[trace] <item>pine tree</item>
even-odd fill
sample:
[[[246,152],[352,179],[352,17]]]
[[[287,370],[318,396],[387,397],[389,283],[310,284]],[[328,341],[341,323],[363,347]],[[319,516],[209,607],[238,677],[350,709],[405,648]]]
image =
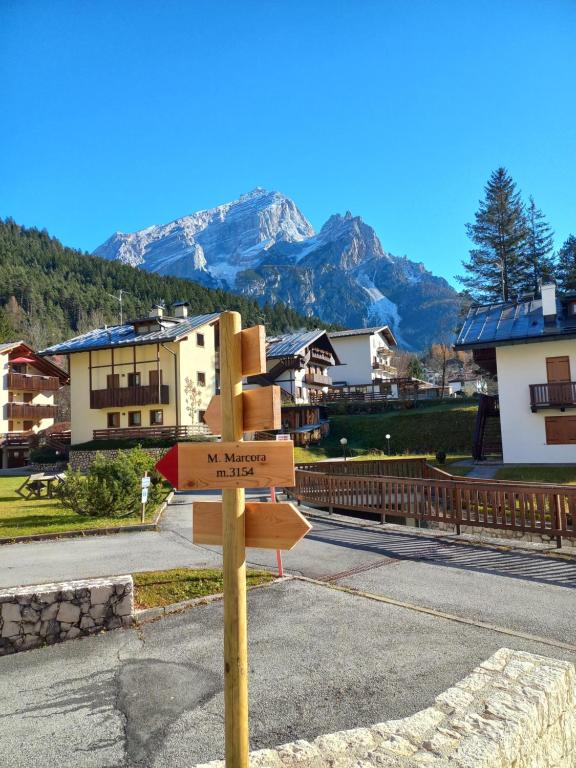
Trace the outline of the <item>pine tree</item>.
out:
[[[527,235],[527,227],[525,214],[519,191],[505,168],[501,167],[493,172],[485,188],[485,197],[475,215],[475,223],[466,225],[467,234],[477,247],[470,251],[470,259],[462,264],[467,274],[458,278],[468,290],[473,299],[477,301],[508,301],[521,290],[526,281],[526,264],[524,251]]]
[[[526,260],[527,276],[527,282],[521,287],[526,291],[538,293],[542,279],[545,283],[553,277],[554,263],[551,255],[553,248],[553,233],[542,211],[536,207],[533,197],[531,195],[526,211],[527,233],[524,256]]]
[[[576,238],[573,234],[569,236],[557,254],[557,261],[556,274],[558,285],[561,291],[569,292],[576,291]]]

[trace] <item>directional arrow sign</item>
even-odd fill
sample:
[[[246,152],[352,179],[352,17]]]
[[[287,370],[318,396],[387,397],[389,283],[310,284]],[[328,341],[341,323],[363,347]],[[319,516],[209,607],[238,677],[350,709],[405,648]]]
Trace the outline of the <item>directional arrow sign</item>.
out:
[[[258,488],[277,486],[293,487],[295,482],[294,469],[293,442],[257,441],[239,441],[237,442],[203,443],[180,443],[171,448],[156,465],[156,469],[176,488],[184,490],[197,489]]]
[[[243,431],[248,432],[254,432],[262,430],[281,429],[281,392],[279,386],[274,385],[242,392],[243,422]],[[222,429],[221,414],[221,399],[218,394],[212,397],[204,416],[204,421],[208,426],[213,434],[221,434]]]
[[[245,543],[247,547],[290,550],[311,530],[311,526],[292,503],[271,503],[249,502],[245,506]],[[218,502],[195,502],[193,506],[193,544],[203,544],[222,545],[223,529],[222,504]]]

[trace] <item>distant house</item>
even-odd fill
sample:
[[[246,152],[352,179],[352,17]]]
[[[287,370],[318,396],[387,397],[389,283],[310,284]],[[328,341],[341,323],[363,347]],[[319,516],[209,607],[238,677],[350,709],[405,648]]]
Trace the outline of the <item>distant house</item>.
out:
[[[486,379],[482,374],[468,373],[462,373],[458,375],[452,375],[448,377],[448,389],[450,395],[457,395],[461,394],[465,396],[472,396],[487,393],[487,383]]]
[[[69,376],[64,370],[35,353],[31,347],[22,341],[0,344],[0,452],[2,469],[25,465],[29,456],[31,438],[53,426],[57,413],[57,408],[54,402],[54,394],[69,382]]]
[[[488,305],[471,307],[457,339],[456,349],[472,350],[475,362],[498,379],[499,404],[503,457],[505,462],[555,463],[576,461],[576,383],[574,373],[576,369],[576,294],[558,294],[554,284],[542,285],[541,297]]]
[[[280,386],[286,398],[297,404],[307,404],[316,399],[333,384],[329,371],[334,365],[339,365],[340,361],[326,331],[320,330],[306,331],[267,338],[266,345],[267,373],[259,376],[248,377],[248,386],[266,386],[272,384]]]
[[[392,350],[396,345],[396,339],[388,326],[374,327],[348,330],[330,333],[329,337],[339,359],[341,366],[337,368],[331,368],[329,373],[335,383],[348,386],[353,385],[363,385],[387,381],[397,376],[396,368],[391,365]]]
[[[99,328],[43,350],[42,355],[68,355],[70,363],[72,445],[98,439],[130,437],[185,436],[204,429],[202,416],[218,386],[218,313],[189,317],[187,303],[180,302],[173,307],[173,314],[167,317],[163,308],[155,306],[150,315],[121,325]]]

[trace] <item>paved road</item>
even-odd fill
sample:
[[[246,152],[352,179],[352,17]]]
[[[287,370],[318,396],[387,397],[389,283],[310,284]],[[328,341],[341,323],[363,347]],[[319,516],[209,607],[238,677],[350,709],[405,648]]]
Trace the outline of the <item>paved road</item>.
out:
[[[287,572],[329,582],[517,630],[572,643],[574,639],[572,619],[576,584],[576,561],[555,560],[535,553],[511,552],[442,541],[415,533],[387,530],[339,517],[314,520],[313,530],[295,549],[283,555]],[[198,547],[191,543],[191,495],[176,495],[164,519],[160,533],[120,534],[114,536],[4,546],[0,548],[0,586],[122,573],[182,566],[221,565],[221,550],[216,547]],[[248,554],[250,565],[275,568],[275,555],[272,551],[250,549]]]
[[[121,631],[0,659],[2,694],[0,701],[0,764],[5,768],[78,768],[184,768],[222,755],[223,713],[221,642],[222,604],[212,603],[134,630]],[[259,748],[407,715],[430,704],[438,693],[457,681],[498,648],[505,646],[576,660],[576,656],[563,650],[447,620],[335,590],[328,585],[292,580],[252,591],[249,595],[251,747]]]
[[[253,749],[406,715],[429,704],[437,693],[465,675],[475,665],[501,646],[528,649],[550,656],[576,659],[561,643],[574,644],[573,619],[576,578],[576,563],[553,560],[537,554],[509,552],[442,541],[408,531],[401,532],[337,518],[314,520],[314,531],[294,550],[283,556],[287,570],[317,580],[284,582],[250,592],[251,739]],[[186,766],[222,755],[221,604],[215,603],[132,630],[117,632],[0,659],[0,764],[5,768],[52,767],[160,768]],[[160,532],[0,547],[0,584],[28,583],[184,565],[220,564],[219,548],[192,546],[190,497],[180,495],[167,513]],[[501,631],[422,613],[418,606],[446,612],[473,622],[480,620],[500,627]],[[275,553],[250,549],[251,564],[274,567]],[[378,597],[413,604],[410,608],[379,601]],[[539,635],[539,642],[515,633]]]

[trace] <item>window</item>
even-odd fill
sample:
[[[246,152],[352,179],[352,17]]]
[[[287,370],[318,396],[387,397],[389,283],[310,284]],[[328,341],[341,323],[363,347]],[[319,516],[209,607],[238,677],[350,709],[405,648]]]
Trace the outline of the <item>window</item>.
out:
[[[11,365],[11,372],[15,373],[24,374],[26,373],[26,364],[18,363]]]
[[[107,414],[107,422],[108,428],[120,428],[120,412],[111,412]]]
[[[205,410],[199,410],[198,413],[198,423],[205,423],[204,417],[205,415]]]
[[[205,339],[204,334],[200,333],[196,333],[196,340],[197,346],[202,347],[206,346],[205,345]]]
[[[550,445],[559,445],[576,444],[576,416],[560,416],[558,417],[546,417],[545,421],[546,439],[546,443]]]
[[[546,357],[547,377],[549,384],[571,382],[570,363],[569,356],[559,356],[557,357]]]
[[[149,370],[149,384],[152,388],[152,386],[157,387],[159,383],[162,384],[162,371],[154,370]]]
[[[206,384],[206,376],[204,372],[197,372],[197,384],[200,386],[205,386]]]
[[[129,411],[128,414],[128,422],[129,426],[137,427],[141,426],[141,411]]]
[[[137,387],[141,385],[141,374],[138,372],[133,372],[128,374],[128,386],[133,387]]]
[[[150,411],[150,425],[154,426],[155,425],[163,425],[163,410],[159,409]]]
[[[119,379],[119,374],[107,374],[107,389],[114,389],[119,388],[120,384]]]

